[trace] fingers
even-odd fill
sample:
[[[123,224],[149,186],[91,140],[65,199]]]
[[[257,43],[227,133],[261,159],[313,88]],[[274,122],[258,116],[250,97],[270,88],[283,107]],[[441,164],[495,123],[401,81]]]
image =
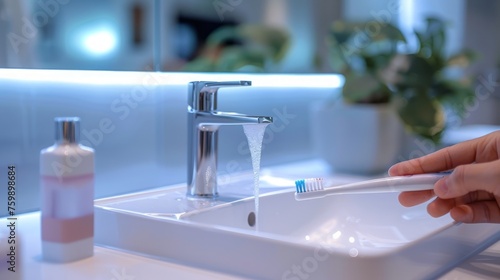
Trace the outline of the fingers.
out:
[[[435,196],[433,190],[424,190],[426,191],[421,191],[403,192],[399,194],[398,199],[401,205],[405,206],[406,207],[411,207],[425,202]]]
[[[478,138],[473,140],[467,141],[442,149],[430,154],[414,159],[398,163],[392,166],[388,171],[389,175],[394,176],[417,174],[426,173],[440,172],[452,169],[460,165],[472,163],[476,161],[476,155],[479,148],[477,144],[481,144],[482,138]]]
[[[444,215],[450,212],[450,210],[454,208],[456,205],[455,200],[436,198],[436,199],[427,205],[427,211],[431,216],[436,218]]]
[[[422,170],[424,170],[424,164],[422,163],[423,159],[423,157],[419,158],[401,162],[394,165],[389,168],[388,173],[391,176],[399,176],[408,175],[419,174],[426,173]]]
[[[496,201],[486,201],[482,202],[478,202],[469,204],[460,205],[450,210],[450,214],[453,219],[459,222],[468,223],[500,223],[500,207]]]
[[[480,223],[485,222],[500,223],[500,131],[476,139],[460,143],[456,145],[442,149],[429,155],[395,164],[388,171],[389,175],[396,176],[438,172],[453,170],[451,174],[438,181],[434,186],[434,191],[405,192],[400,194],[399,201],[404,206],[410,207],[427,201],[434,196],[438,197],[427,205],[427,210],[432,217],[439,217],[449,213],[454,220],[466,223]]]
[[[430,215],[435,218],[440,217],[449,213],[454,220],[466,223],[481,223],[485,222],[496,223],[500,223],[500,201],[490,194],[486,192],[481,191],[479,192],[474,192],[462,197],[455,199],[445,199],[437,198],[427,205],[427,210]]]
[[[500,197],[500,160],[496,160],[488,163],[481,163],[458,166],[450,175],[439,180],[434,187],[434,191],[437,196],[444,199],[455,198],[463,196],[471,192],[482,190]]]

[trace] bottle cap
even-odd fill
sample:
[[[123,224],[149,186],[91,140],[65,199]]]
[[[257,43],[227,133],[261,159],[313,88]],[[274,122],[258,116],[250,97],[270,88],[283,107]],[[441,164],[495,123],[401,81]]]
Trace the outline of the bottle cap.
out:
[[[59,117],[55,119],[55,135],[56,143],[78,143],[80,136],[80,119],[77,117]]]

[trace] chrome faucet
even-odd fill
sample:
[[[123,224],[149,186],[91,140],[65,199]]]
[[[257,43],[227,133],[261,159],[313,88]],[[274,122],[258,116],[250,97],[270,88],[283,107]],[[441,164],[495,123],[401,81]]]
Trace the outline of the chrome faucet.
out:
[[[217,111],[217,95],[219,88],[223,87],[240,86],[251,86],[251,81],[212,82],[207,81],[189,82],[188,103],[188,166],[187,195],[191,197],[198,197],[213,198],[218,196],[217,187],[217,176],[218,130],[219,126],[230,125],[260,124],[273,122],[272,117],[254,116],[250,116],[241,114]]]

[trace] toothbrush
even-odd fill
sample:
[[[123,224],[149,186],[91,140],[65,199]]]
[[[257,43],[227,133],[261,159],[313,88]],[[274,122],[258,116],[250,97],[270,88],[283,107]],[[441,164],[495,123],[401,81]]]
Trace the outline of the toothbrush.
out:
[[[399,192],[408,191],[432,190],[436,181],[451,173],[447,172],[442,173],[423,174],[413,175],[388,177],[363,181],[331,187],[325,189],[323,185],[323,178],[312,178],[297,180],[295,181],[296,189],[295,196],[296,200],[303,200],[320,198],[331,195],[338,194],[369,193]]]

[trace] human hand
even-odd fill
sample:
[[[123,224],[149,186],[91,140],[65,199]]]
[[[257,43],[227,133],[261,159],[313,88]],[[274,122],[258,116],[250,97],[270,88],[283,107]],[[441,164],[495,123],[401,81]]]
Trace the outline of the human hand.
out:
[[[399,201],[403,206],[410,207],[424,202],[436,196],[435,200],[428,204],[427,211],[432,217],[439,217],[449,213],[454,220],[466,223],[500,223],[500,130],[482,137],[447,147],[425,156],[395,164],[389,170],[389,175],[394,176],[428,173],[433,173],[454,170],[451,174],[439,180],[434,186],[434,190],[407,192],[402,192],[399,196]]]

